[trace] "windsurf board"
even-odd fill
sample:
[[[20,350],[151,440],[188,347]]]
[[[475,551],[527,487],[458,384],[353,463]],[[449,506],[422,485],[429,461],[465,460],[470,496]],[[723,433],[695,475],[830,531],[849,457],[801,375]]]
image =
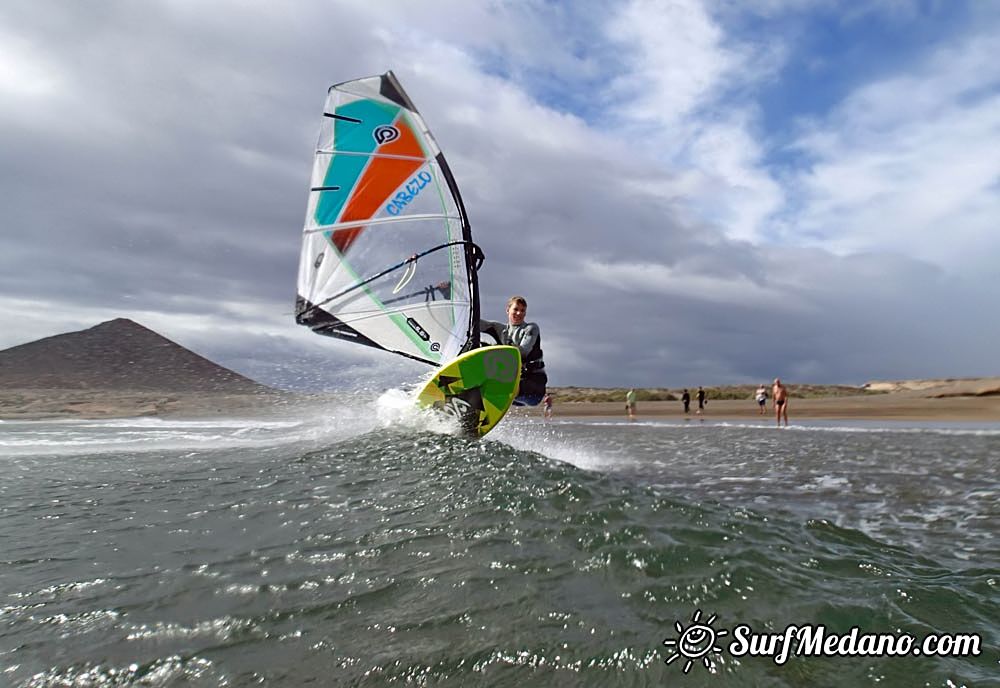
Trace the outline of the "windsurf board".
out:
[[[441,367],[416,395],[415,400],[419,407],[436,409],[458,418],[464,431],[471,435],[481,437],[493,429],[508,411],[516,395],[520,383],[521,359],[519,350],[512,346],[489,346],[471,350],[455,358]]]

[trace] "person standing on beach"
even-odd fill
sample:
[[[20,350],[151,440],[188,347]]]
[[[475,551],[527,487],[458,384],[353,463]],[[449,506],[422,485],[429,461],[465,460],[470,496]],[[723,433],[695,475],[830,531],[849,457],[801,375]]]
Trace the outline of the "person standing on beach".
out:
[[[684,413],[687,414],[689,413],[691,398],[689,393],[687,389],[685,388],[681,397],[683,403],[684,409]]]
[[[697,414],[703,414],[704,407],[707,403],[707,395],[703,388],[700,385],[697,393],[698,407]]]
[[[634,389],[630,388],[626,395],[626,410],[630,421],[635,421],[636,399],[636,395]]]
[[[542,400],[543,406],[543,412],[544,418],[547,422],[552,419],[552,397],[550,393],[546,393]]]
[[[765,385],[762,383],[756,391],[755,396],[756,400],[759,405],[759,415],[766,415],[766,404],[768,396]]]
[[[781,383],[780,379],[776,378],[772,388],[772,394],[775,412],[776,422],[780,428],[782,415],[784,418],[786,428],[788,424],[787,406],[788,408],[788,392],[786,387]]]

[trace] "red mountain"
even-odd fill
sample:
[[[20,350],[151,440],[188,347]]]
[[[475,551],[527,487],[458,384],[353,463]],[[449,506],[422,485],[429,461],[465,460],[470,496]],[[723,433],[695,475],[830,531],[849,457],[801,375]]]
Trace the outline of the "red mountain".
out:
[[[60,334],[0,351],[0,388],[126,390],[169,392],[207,392],[240,394],[269,392],[273,390],[213,362],[131,320],[118,318],[81,331]]]

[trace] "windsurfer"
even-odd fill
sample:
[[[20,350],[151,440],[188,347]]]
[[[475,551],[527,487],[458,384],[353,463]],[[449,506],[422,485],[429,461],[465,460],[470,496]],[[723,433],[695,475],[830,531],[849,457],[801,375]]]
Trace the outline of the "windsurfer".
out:
[[[520,350],[522,361],[522,369],[519,389],[514,405],[537,406],[546,394],[547,378],[540,341],[540,332],[537,324],[525,322],[527,307],[526,299],[522,296],[514,296],[509,299],[507,306],[508,323],[504,324],[496,321],[480,320],[480,331],[494,338],[498,344],[515,346]]]

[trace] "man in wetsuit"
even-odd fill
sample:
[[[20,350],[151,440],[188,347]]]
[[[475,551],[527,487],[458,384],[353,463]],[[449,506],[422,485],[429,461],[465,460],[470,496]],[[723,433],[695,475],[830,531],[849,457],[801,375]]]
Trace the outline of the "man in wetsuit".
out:
[[[507,306],[508,324],[485,320],[480,320],[480,331],[494,338],[498,344],[515,346],[521,351],[522,369],[518,394],[514,401],[515,405],[537,406],[546,394],[547,378],[540,341],[540,332],[537,324],[524,322],[527,306],[526,299],[521,296],[514,296],[509,299]]]

